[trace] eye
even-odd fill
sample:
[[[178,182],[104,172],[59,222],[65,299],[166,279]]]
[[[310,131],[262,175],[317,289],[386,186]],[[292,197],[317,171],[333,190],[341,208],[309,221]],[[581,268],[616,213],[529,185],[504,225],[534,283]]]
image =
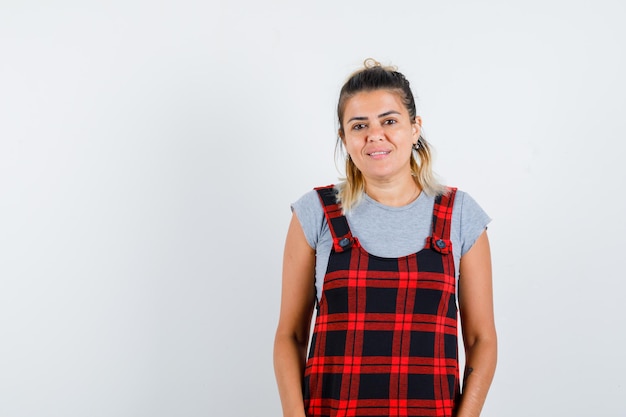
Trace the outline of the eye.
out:
[[[366,127],[366,125],[362,123],[360,123],[352,126],[352,130],[356,130],[357,131],[362,129]]]
[[[392,125],[397,123],[398,122],[394,119],[388,119],[383,122],[386,125]]]

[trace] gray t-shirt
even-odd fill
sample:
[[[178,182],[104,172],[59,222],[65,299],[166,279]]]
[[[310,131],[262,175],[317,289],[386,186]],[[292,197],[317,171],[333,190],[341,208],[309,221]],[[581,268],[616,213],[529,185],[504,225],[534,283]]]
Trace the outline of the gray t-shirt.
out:
[[[353,236],[357,237],[362,247],[369,253],[380,257],[397,258],[415,253],[423,249],[427,238],[431,235],[431,229],[434,204],[434,198],[422,192],[416,200],[405,206],[393,207],[382,205],[365,194],[361,202],[346,215]],[[291,206],[301,225],[308,243],[315,250],[316,256],[316,293],[319,301],[321,297],[323,283],[332,246],[332,239],[317,192],[313,190],[304,195]],[[486,228],[491,219],[468,194],[459,190],[456,194],[453,210],[451,228],[451,238],[457,278],[461,258],[473,245],[476,240]]]

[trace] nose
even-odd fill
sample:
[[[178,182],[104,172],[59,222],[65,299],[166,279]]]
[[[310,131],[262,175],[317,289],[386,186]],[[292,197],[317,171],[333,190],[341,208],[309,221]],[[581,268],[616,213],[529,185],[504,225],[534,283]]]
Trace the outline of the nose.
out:
[[[368,134],[368,141],[370,142],[379,141],[383,140],[384,136],[384,133],[381,126],[379,126],[371,125]]]

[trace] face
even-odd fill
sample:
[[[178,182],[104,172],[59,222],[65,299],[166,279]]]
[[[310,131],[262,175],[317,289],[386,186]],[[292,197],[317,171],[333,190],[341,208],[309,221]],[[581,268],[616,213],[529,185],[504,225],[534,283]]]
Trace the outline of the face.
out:
[[[421,121],[419,117],[412,121],[398,94],[387,90],[376,90],[359,93],[346,102],[343,117],[343,132],[342,140],[345,147],[352,160],[363,175],[366,181],[390,181],[411,174],[410,165],[410,160],[412,153],[412,145],[416,143],[420,135]]]

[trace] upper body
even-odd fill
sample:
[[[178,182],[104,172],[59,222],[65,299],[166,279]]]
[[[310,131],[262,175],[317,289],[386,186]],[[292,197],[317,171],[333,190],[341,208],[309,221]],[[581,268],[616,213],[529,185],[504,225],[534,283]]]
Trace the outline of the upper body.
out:
[[[364,249],[385,257],[388,243],[385,233],[390,233],[395,239],[408,229],[403,222],[393,223],[398,217],[373,215],[393,222],[382,229],[370,221],[360,225],[359,212],[366,210],[400,212],[408,207],[420,206],[444,191],[444,187],[436,182],[432,173],[430,146],[421,133],[422,120],[416,113],[415,101],[408,82],[401,73],[376,63],[370,66],[367,61],[365,68],[354,73],[344,85],[340,93],[337,110],[339,126],[338,144],[346,153],[346,179],[338,185],[340,203]],[[305,417],[302,383],[311,320],[317,293],[314,283],[316,276],[316,257],[323,256],[323,221],[319,222],[319,214],[312,214],[319,230],[311,231],[307,221],[300,220],[305,210],[296,203],[285,242],[280,315],[274,346],[274,365],[284,415]],[[496,336],[493,313],[490,249],[485,227],[489,219],[482,213],[466,235],[464,231],[464,206],[471,200],[465,194],[456,205],[458,234],[456,248],[458,259],[458,301],[466,360],[466,369],[462,395],[456,417],[475,417],[479,415],[494,374],[496,359]],[[407,245],[388,255],[402,256],[418,250],[425,240],[412,235],[407,239]],[[425,220],[414,225],[417,230],[430,227]],[[317,210],[312,202],[308,207]]]
[[[423,248],[427,238],[431,234],[434,197],[422,192],[415,200],[402,207],[385,206],[365,194],[360,203],[346,215],[352,234],[358,238],[361,245],[368,253],[379,257],[396,258],[415,253]],[[305,194],[291,206],[303,230],[307,242],[315,252],[315,283],[317,300],[321,298],[324,277],[332,246],[332,237],[317,193],[313,190]],[[490,218],[470,195],[462,191],[457,190],[452,216],[451,233],[452,248],[457,279],[461,259],[471,248],[486,228]]]

